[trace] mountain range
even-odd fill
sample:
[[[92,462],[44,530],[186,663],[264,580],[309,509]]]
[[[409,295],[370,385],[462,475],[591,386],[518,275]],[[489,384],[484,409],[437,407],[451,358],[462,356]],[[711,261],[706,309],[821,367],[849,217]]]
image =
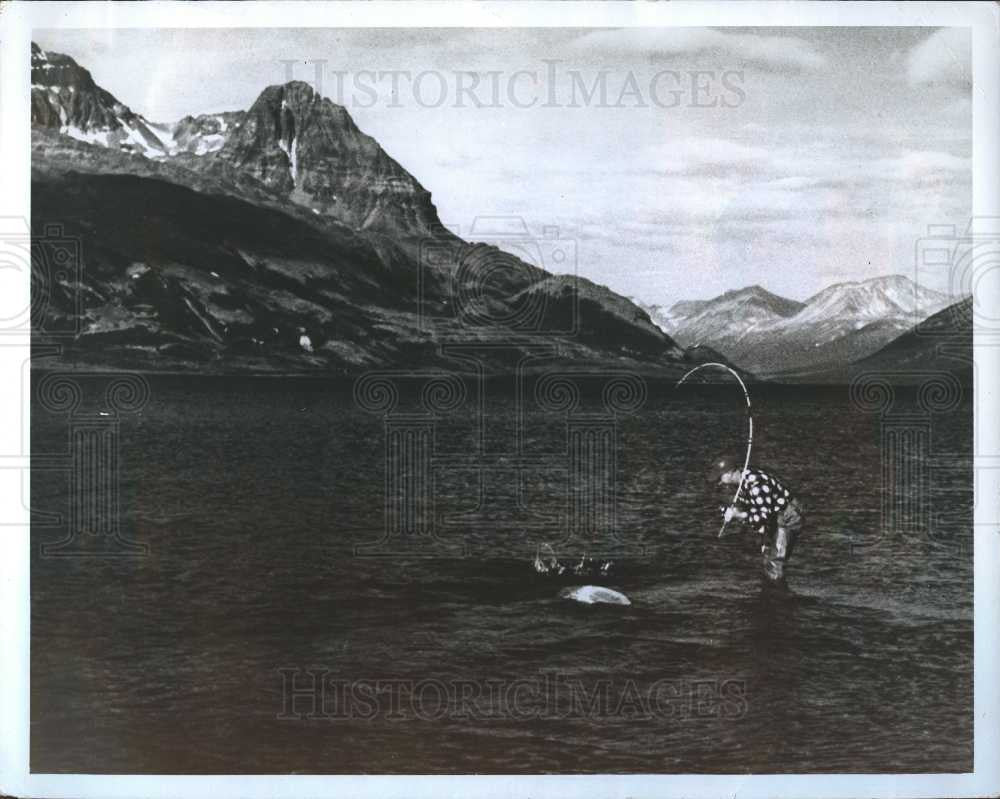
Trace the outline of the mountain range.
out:
[[[51,223],[81,250],[83,268],[49,273],[46,315],[34,328],[76,331],[60,341],[62,362],[84,368],[109,365],[146,370],[353,373],[379,367],[449,363],[456,347],[478,348],[486,369],[504,371],[535,357],[676,377],[699,362],[720,361],[766,376],[843,376],[845,366],[877,353],[953,300],[897,276],[831,286],[801,303],[752,286],[706,300],[677,302],[666,311],[621,296],[580,276],[549,274],[540,246],[521,221],[506,219],[487,241],[467,242],[443,227],[428,190],[355,123],[347,110],[297,81],[265,88],[249,109],[187,116],[173,123],[151,121],[104,90],[75,59],[31,45],[32,211],[36,246],[48,247]],[[928,336],[916,336],[914,347],[927,346]]]
[[[801,302],[776,295],[757,285],[727,292],[711,300],[678,302],[665,311],[658,307],[647,308],[657,325],[684,346],[710,345],[743,367],[762,375],[777,377],[787,373],[828,372],[872,355],[928,317],[956,302],[952,297],[926,289],[902,275],[891,275],[863,281],[834,284]]]
[[[300,81],[265,88],[248,110],[186,117],[174,123],[153,122],[120,102],[70,57],[32,45],[32,204],[36,243],[45,246],[44,225],[57,221],[63,238],[78,241],[85,263],[81,273],[65,272],[53,277],[45,320],[35,327],[76,330],[63,344],[62,360],[83,367],[103,363],[152,370],[352,373],[377,367],[449,363],[454,346],[478,348],[486,369],[505,370],[532,357],[675,375],[713,354],[701,349],[688,354],[635,304],[584,278],[552,273],[507,251],[541,252],[524,228],[512,243],[500,234],[497,242],[466,242],[442,226],[429,191],[355,124],[348,112]]]

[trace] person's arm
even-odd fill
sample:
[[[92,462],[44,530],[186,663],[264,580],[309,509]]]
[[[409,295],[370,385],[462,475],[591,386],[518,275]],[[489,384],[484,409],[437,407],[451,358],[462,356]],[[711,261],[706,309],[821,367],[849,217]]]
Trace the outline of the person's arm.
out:
[[[748,516],[747,512],[734,505],[730,505],[724,509],[724,520],[727,524],[734,518],[742,522],[746,520]]]

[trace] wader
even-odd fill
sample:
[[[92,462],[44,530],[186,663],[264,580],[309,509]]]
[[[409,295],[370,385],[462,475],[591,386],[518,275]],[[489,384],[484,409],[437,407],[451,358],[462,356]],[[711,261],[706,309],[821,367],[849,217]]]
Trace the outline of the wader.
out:
[[[783,578],[785,564],[790,557],[794,546],[804,524],[804,520],[798,500],[792,499],[789,503],[776,517],[776,523],[770,526],[770,530],[763,534],[762,551],[763,564],[765,575],[772,580],[779,580]]]

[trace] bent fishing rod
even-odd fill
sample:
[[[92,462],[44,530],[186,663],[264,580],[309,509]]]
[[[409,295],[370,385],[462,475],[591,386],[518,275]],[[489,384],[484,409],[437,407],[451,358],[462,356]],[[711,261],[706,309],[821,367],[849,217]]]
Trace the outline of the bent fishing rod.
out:
[[[735,506],[743,487],[751,456],[753,440],[753,423],[751,402],[749,392],[743,380],[735,370],[725,364],[714,362],[705,362],[686,372],[675,385],[675,389],[680,387],[691,375],[706,367],[716,367],[726,370],[736,378],[743,391],[747,410],[748,434],[746,454],[738,485],[730,506]],[[726,528],[728,520],[724,520],[717,536],[721,539]]]

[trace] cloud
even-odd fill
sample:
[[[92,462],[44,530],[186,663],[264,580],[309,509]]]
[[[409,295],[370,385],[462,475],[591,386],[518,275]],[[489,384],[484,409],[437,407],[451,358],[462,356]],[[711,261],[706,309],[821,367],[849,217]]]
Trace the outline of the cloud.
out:
[[[807,71],[819,70],[827,65],[827,58],[812,45],[801,38],[750,33],[729,33],[709,28],[679,28],[629,28],[588,32],[576,39],[574,45],[578,49],[612,56],[633,55],[644,55],[654,58],[662,58],[687,55],[718,54],[753,64],[765,69]]]
[[[889,185],[908,186],[914,191],[933,189],[941,192],[949,187],[961,188],[967,187],[971,192],[972,158],[961,157],[947,152],[924,150],[905,150],[893,157],[876,159],[869,166],[869,175],[872,180],[886,181]]]
[[[939,84],[949,85],[967,91],[971,90],[971,33],[969,28],[942,28],[912,48],[907,58],[908,79],[912,85]]]
[[[657,178],[672,176],[711,178],[767,173],[773,169],[772,154],[764,147],[751,146],[737,140],[703,136],[678,136],[622,154],[616,163],[606,164],[610,171],[632,175],[647,175]]]

